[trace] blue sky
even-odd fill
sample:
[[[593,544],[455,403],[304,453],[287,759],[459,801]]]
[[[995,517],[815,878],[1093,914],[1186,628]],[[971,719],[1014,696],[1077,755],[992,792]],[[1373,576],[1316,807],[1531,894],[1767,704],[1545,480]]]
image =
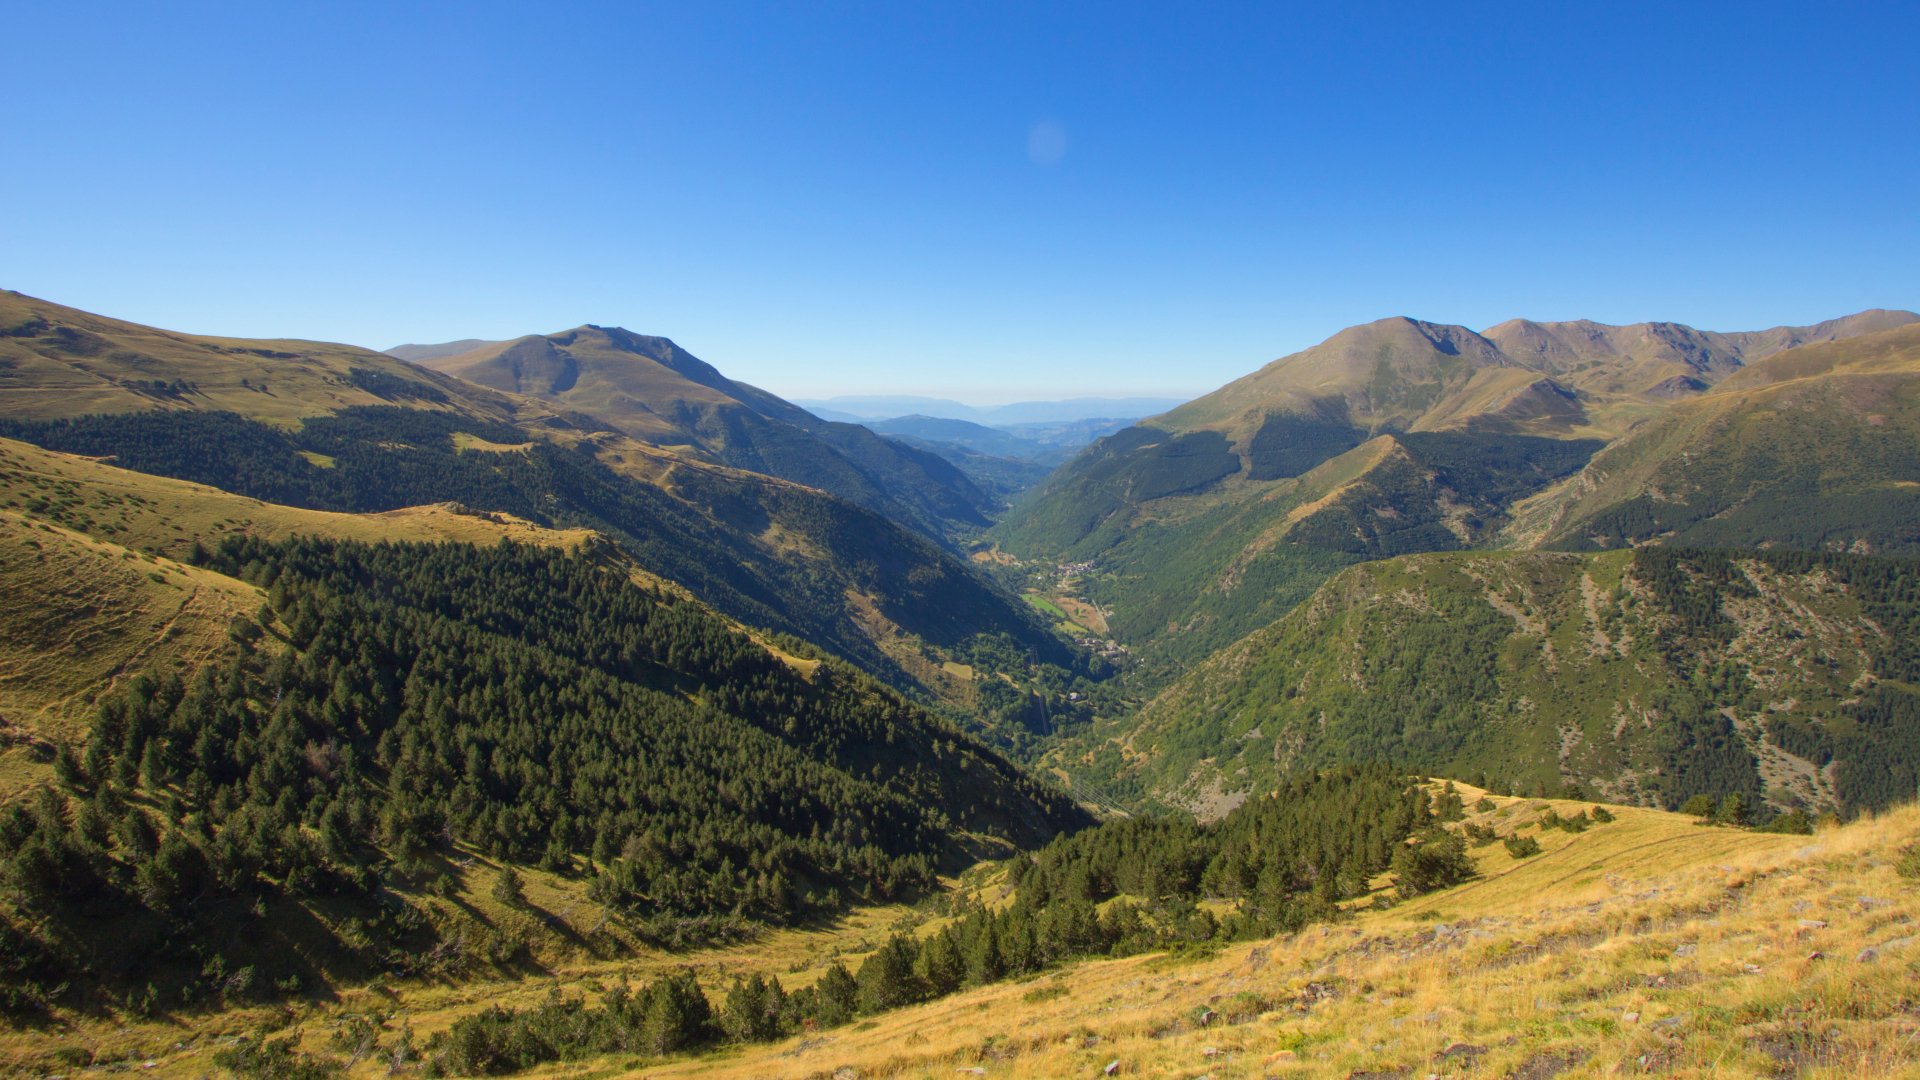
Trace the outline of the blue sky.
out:
[[[543,6],[50,4],[0,0],[7,149],[0,173],[0,286],[115,316],[193,332],[337,339],[371,346],[552,331],[589,321],[667,335],[728,373],[788,395],[918,392],[985,402],[1068,395],[1202,392],[1354,323],[1397,314],[1482,327],[1506,318],[1670,319],[1718,330],[1812,321],[1872,306],[1920,307],[1920,81],[1913,59],[1920,7],[1901,5],[1337,5],[825,5]]]

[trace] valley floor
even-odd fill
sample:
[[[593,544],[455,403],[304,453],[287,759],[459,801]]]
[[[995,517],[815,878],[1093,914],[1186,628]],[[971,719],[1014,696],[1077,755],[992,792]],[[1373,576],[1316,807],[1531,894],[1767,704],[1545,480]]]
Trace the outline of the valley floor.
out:
[[[618,1057],[556,1067],[539,1075],[751,1077],[1444,1076],[1920,1076],[1920,882],[1895,872],[1902,847],[1920,841],[1920,809],[1911,807],[1808,837],[1768,835],[1703,826],[1679,815],[1620,806],[1617,820],[1578,834],[1543,830],[1541,855],[1515,860],[1499,843],[1473,850],[1482,874],[1470,883],[1288,937],[1191,956],[1156,955],[1080,964],[1026,981],[998,984],[813,1035],[665,1063]],[[74,1018],[57,1030],[15,1031],[0,1038],[0,1067],[23,1073],[133,1071],[156,1076],[207,1076],[213,1054],[237,1035],[271,1025],[300,1034],[305,1048],[347,1057],[334,1039],[346,1015],[380,1013],[385,1045],[407,1024],[420,1042],[461,1016],[493,1004],[532,1005],[554,988],[591,997],[600,985],[692,963],[715,996],[719,978],[758,970],[804,986],[836,955],[855,967],[859,955],[920,914],[898,907],[863,910],[831,930],[781,932],[750,946],[556,969],[550,978],[437,987],[402,983],[345,993],[336,1002],[129,1024]],[[1553,807],[1569,814],[1589,804],[1498,798],[1483,819],[1505,831]],[[385,1076],[389,1061],[369,1055],[353,1063],[353,1076]]]

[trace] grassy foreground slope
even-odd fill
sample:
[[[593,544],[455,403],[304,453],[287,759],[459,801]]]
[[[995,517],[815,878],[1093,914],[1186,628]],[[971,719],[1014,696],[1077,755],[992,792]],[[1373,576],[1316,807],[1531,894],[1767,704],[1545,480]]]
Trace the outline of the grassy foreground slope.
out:
[[[1293,612],[1196,667],[1132,717],[1090,730],[1056,753],[1066,763],[1210,816],[1291,771],[1348,761],[1399,760],[1452,775],[1486,775],[1523,792],[1581,782],[1617,800],[1677,806],[1693,795],[1734,793],[1786,807],[1859,809],[1910,797],[1920,774],[1920,701],[1911,690],[1916,660],[1908,623],[1920,601],[1920,569],[1912,561],[1781,553],[1730,554],[1646,549],[1593,555],[1534,553],[1436,553],[1365,564],[1343,572]]]
[[[225,576],[89,537],[9,510],[0,515],[0,680],[0,718],[8,745],[0,755],[8,777],[45,753],[41,742],[75,742],[97,696],[136,672],[156,668],[188,674],[231,651],[228,624],[258,610],[265,596],[259,590]],[[14,785],[0,781],[0,794]]]
[[[846,1027],[674,1062],[614,1056],[524,1074],[544,1076],[833,1077],[1102,1076],[1263,1077],[1478,1075],[1578,1078],[1626,1073],[1690,1076],[1920,1076],[1920,1025],[1911,990],[1920,955],[1911,921],[1920,883],[1896,870],[1902,851],[1920,841],[1920,810],[1910,807],[1804,838],[1702,826],[1687,816],[1614,806],[1615,820],[1577,834],[1537,828],[1545,808],[1571,815],[1589,804],[1495,797],[1466,823],[1537,837],[1542,853],[1517,859],[1498,844],[1472,849],[1480,877],[1379,911],[1365,905],[1345,921],[1215,952],[1085,962],[1031,980],[987,986]],[[836,957],[852,965],[916,914],[894,906],[866,910],[833,927],[782,931],[749,947],[709,950],[685,957],[558,963],[548,979],[450,986],[394,981],[286,1010],[238,1010],[181,1024],[75,1017],[58,1029],[0,1038],[0,1054],[13,1070],[49,1072],[58,1061],[144,1064],[158,1077],[204,1076],[215,1053],[264,1024],[308,1051],[346,1061],[357,1037],[379,1047],[352,1058],[350,1076],[386,1076],[403,1029],[420,1041],[490,1004],[533,1005],[553,988],[574,996],[690,961],[711,995],[736,975],[777,975],[791,988],[811,984]],[[543,875],[528,876],[534,912],[567,912],[571,903]],[[517,917],[478,893],[457,895],[507,927]]]
[[[876,1018],[870,1027],[793,1040],[729,1060],[692,1061],[648,1075],[716,1077],[933,1077],[980,1069],[992,1076],[1056,1077],[1113,1075],[1178,1077],[1501,1075],[1581,1077],[1646,1072],[1692,1075],[1920,1075],[1920,1018],[1913,1010],[1913,980],[1920,953],[1911,919],[1920,884],[1894,872],[1893,853],[1920,838],[1920,811],[1910,809],[1807,838],[1705,828],[1675,814],[1618,807],[1618,820],[1577,835],[1545,832],[1540,855],[1517,861],[1498,845],[1477,850],[1481,879],[1383,911],[1362,911],[1351,921],[1201,957],[1154,956],[1085,964],[1029,982],[989,988]],[[1535,805],[1571,812],[1585,804],[1496,799],[1500,809],[1483,817],[1505,831],[1536,817]],[[613,1061],[547,1075],[606,1075]]]

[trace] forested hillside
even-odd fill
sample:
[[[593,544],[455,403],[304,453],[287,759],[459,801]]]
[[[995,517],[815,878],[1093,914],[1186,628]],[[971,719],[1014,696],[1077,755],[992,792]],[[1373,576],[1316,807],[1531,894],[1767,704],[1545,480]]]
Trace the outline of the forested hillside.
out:
[[[1110,519],[1059,558],[1093,563],[1079,581],[1087,598],[1101,605],[1116,636],[1140,651],[1139,682],[1150,688],[1286,613],[1341,568],[1363,561],[1412,552],[1469,548],[1491,541],[1505,524],[1507,505],[1580,469],[1598,441],[1446,432],[1381,435],[1288,478],[1218,493],[1163,498],[1137,517]],[[1067,468],[1053,483],[1120,484],[1098,467]],[[1052,505],[1042,494],[1042,505],[1026,504],[1028,526]],[[1101,496],[1119,513],[1125,498],[1116,486]],[[1145,429],[1135,428],[1114,437],[1148,438]]]
[[[205,567],[265,590],[263,621],[235,625],[235,639],[255,646],[192,679],[143,679],[103,703],[83,751],[61,753],[55,787],[1,809],[14,1007],[59,999],[62,985],[151,1004],[204,991],[208,966],[250,969],[254,993],[425,961],[445,932],[407,904],[408,893],[434,890],[464,852],[591,878],[594,897],[637,922],[795,919],[854,901],[910,894],[994,843],[1030,846],[1087,819],[978,743],[833,660],[796,667],[693,604],[639,588],[585,551],[571,554],[504,543],[492,548],[232,539],[200,557]]]
[[[1920,699],[1915,694],[1914,620],[1920,617],[1920,565],[1912,561],[1792,552],[1698,552],[1646,548],[1602,555],[1436,553],[1371,563],[1346,570],[1290,614],[1199,666],[1129,719],[1094,728],[1055,752],[1059,760],[1117,787],[1211,814],[1299,769],[1347,761],[1394,760],[1444,775],[1482,777],[1518,790],[1556,792],[1571,783],[1619,800],[1678,806],[1693,796],[1739,794],[1753,804],[1855,812],[1910,798],[1920,780]]]

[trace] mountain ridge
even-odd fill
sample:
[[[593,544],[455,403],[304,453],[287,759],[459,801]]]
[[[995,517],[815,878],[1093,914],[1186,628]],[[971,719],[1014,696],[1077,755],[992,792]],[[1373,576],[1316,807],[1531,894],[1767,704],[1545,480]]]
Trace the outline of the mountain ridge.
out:
[[[684,448],[711,461],[808,484],[902,520],[943,543],[984,527],[993,500],[952,464],[937,456],[884,438],[856,425],[827,422],[771,393],[732,379],[667,338],[589,324],[553,334],[527,336],[455,354],[422,359],[425,368],[499,390],[530,396],[564,410],[583,412],[645,443]]]

